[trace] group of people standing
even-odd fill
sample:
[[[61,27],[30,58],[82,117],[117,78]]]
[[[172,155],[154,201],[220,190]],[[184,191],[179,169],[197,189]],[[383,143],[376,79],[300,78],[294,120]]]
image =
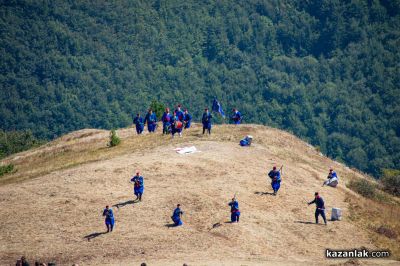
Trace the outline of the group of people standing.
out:
[[[183,112],[181,109],[181,107],[179,104],[173,113],[174,114],[170,114],[170,110],[171,109],[167,108],[166,109],[161,118],[161,119],[163,126],[163,134],[172,134],[172,138],[177,132],[180,138],[181,136],[182,138],[182,130],[184,129],[188,129],[191,127],[192,115],[190,114],[186,108]]]
[[[183,129],[189,129],[191,125],[192,116],[186,108],[183,112],[179,104],[172,114],[170,113],[170,109],[167,107],[161,118],[162,126],[163,124],[163,134],[172,134],[173,138],[177,132],[181,138]],[[154,133],[157,127],[158,123],[157,117],[153,110],[149,109],[147,114],[146,114],[145,118],[141,117],[139,112],[133,120],[134,126],[135,124],[137,134],[142,134],[144,130],[145,125],[147,124],[147,128],[149,133]]]
[[[187,109],[182,110],[180,105],[178,105],[175,110],[171,113],[169,108],[166,109],[161,118],[163,128],[162,133],[166,135],[171,134],[173,138],[177,134],[182,138],[182,131],[191,127],[192,120],[192,116]],[[133,123],[135,126],[137,134],[142,134],[144,130],[146,124],[149,133],[154,133],[157,127],[158,123],[157,117],[153,110],[149,108],[148,112],[144,118],[138,112],[134,120],[133,118]],[[207,107],[205,109],[201,119],[203,127],[203,134],[207,133],[211,135],[212,122],[213,116]],[[235,108],[231,117],[234,124],[240,124],[243,117],[239,111]]]

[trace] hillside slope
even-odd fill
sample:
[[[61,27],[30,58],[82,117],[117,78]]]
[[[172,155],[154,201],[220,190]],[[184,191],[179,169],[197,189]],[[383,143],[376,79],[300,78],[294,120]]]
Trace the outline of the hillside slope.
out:
[[[343,184],[350,178],[359,174],[318,154],[312,147],[289,134],[279,130],[258,126],[216,126],[212,136],[202,136],[196,124],[183,138],[171,139],[158,133],[153,135],[134,136],[132,128],[118,131],[123,138],[122,144],[114,148],[105,148],[109,132],[97,130],[86,130],[72,133],[43,147],[7,158],[4,162],[14,162],[20,170],[9,177],[7,183],[0,187],[2,209],[0,239],[0,265],[14,263],[16,258],[24,254],[28,259],[53,260],[63,264],[80,263],[86,265],[110,264],[115,265],[136,265],[144,261],[154,265],[180,265],[185,262],[191,265],[243,265],[271,264],[305,264],[309,265],[336,264],[344,261],[325,260],[325,248],[350,249],[364,247],[376,249],[367,233],[349,221],[349,207],[345,200],[347,194],[353,194]],[[314,206],[307,207],[306,202],[312,199],[315,191],[320,191],[326,202],[329,218],[331,206],[342,208],[344,215],[343,222],[330,222],[327,227],[310,223],[314,221]],[[145,191],[142,203],[132,205],[132,185],[128,182],[131,176],[137,169],[141,170],[145,178]],[[284,165],[282,186],[277,197],[267,194],[272,191],[265,174],[273,164]],[[86,236],[104,232],[102,209],[106,204],[119,206],[113,207],[116,219],[115,232],[108,234],[100,234],[89,241]],[[229,209],[227,204],[234,193],[237,193],[242,213],[240,224],[225,223],[229,220]],[[342,181],[338,189],[320,187],[331,165],[337,170]],[[181,204],[184,211],[184,226],[177,228],[169,228],[171,212],[177,203]],[[244,149],[238,145],[239,136],[251,133],[255,138],[254,146]],[[188,155],[178,155],[173,148],[194,145],[202,152]],[[386,260],[369,260],[366,264],[384,263],[398,265],[398,262]],[[213,228],[214,223],[222,223],[219,227]]]

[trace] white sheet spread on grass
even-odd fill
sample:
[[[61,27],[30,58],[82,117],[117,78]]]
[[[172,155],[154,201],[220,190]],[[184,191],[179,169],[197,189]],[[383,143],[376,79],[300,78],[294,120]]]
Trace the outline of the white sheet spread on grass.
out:
[[[195,146],[190,146],[192,147],[187,147],[173,149],[178,153],[181,154],[188,154],[192,153],[201,152],[197,150]]]

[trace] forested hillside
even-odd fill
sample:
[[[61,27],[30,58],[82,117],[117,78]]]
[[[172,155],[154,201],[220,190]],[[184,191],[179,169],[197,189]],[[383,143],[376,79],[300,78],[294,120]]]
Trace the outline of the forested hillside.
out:
[[[210,105],[215,95],[227,112],[235,106],[244,114],[246,123],[260,123],[288,130],[319,147],[324,154],[377,176],[382,168],[400,168],[400,0],[339,1],[306,0],[190,1],[167,0],[117,1],[52,1],[48,0],[16,1],[3,0],[0,4],[0,127],[4,130],[19,130],[30,129],[38,138],[52,138],[69,131],[87,127],[110,128],[128,126],[133,113],[143,112],[153,99],[170,106],[180,103],[189,108],[195,118],[199,119],[203,108]]]

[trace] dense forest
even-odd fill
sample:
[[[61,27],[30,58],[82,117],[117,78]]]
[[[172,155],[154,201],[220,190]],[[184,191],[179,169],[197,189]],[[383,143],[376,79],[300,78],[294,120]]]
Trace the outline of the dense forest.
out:
[[[227,113],[235,106],[242,112],[246,123],[259,123],[287,130],[316,146],[326,155],[377,176],[383,168],[400,168],[400,0],[258,0],[236,1],[212,0],[197,1],[193,0],[136,0],[102,1],[5,0],[0,2],[0,128],[4,130],[31,130],[36,138],[50,139],[70,131],[87,127],[110,129],[129,125],[135,112],[144,112],[153,100],[172,107],[179,103],[190,110],[196,120],[200,120],[202,109],[210,105],[214,97],[218,99]]]

